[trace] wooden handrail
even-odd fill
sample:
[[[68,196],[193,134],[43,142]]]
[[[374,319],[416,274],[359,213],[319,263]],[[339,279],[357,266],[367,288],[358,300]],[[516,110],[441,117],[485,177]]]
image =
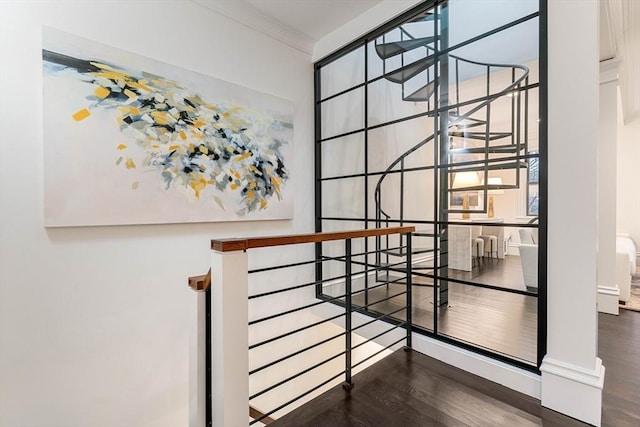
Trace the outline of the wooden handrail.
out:
[[[243,250],[255,248],[278,246],[339,240],[368,237],[415,232],[415,227],[412,226],[408,227],[394,227],[338,232],[317,233],[309,234],[251,238],[247,239],[233,239],[211,240],[211,248],[220,252],[225,252]],[[211,284],[211,268],[206,275],[193,276],[188,278],[188,286],[195,291],[204,291],[208,290]]]
[[[264,416],[264,413],[257,409],[251,406],[249,406],[249,416],[253,419],[257,419]],[[272,423],[276,420],[271,417],[268,416],[263,418],[260,421],[261,423],[267,425]]]
[[[370,237],[394,234],[410,233],[415,231],[415,227],[410,226],[406,227],[399,227],[379,228],[363,230],[337,232],[317,233],[297,235],[291,235],[267,237],[260,237],[244,239],[233,239],[211,240],[211,249],[221,252],[226,252],[244,250],[255,248],[289,245],[294,244],[313,243],[337,240]]]
[[[195,291],[206,291],[210,287],[211,281],[211,269],[209,269],[208,273],[205,275],[193,276],[188,278],[188,283],[189,287]]]

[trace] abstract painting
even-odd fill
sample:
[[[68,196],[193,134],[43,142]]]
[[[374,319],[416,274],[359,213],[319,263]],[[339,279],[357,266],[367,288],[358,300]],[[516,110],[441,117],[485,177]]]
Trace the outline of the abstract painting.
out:
[[[45,226],[64,226],[224,221],[292,218],[293,209],[289,163],[292,159],[293,111],[291,102],[221,80],[45,27],[43,37],[45,196]]]

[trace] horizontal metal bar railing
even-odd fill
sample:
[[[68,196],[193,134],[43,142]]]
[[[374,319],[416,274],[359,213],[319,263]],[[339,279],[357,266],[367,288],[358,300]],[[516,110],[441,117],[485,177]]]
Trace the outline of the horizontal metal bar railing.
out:
[[[254,344],[249,346],[249,350],[259,347],[263,345],[267,344],[303,331],[322,324],[334,321],[344,316],[344,313],[327,318],[322,320],[300,328],[295,329],[286,333],[275,336],[263,341]]]
[[[312,280],[289,284],[282,287],[265,290],[249,295],[248,299],[254,307],[261,307],[260,316],[247,322],[249,329],[290,314],[295,317],[274,324],[274,336],[263,337],[257,342],[248,346],[248,350],[259,351],[262,356],[248,371],[250,378],[257,377],[261,388],[251,391],[248,399],[264,410],[263,417],[278,417],[280,411],[343,376],[347,385],[351,385],[352,369],[398,344],[404,339],[410,345],[407,335],[411,333],[409,307],[410,298],[403,298],[404,306],[395,308],[388,313],[381,314],[368,311],[368,307],[395,298],[408,295],[411,291],[411,276],[400,274],[392,279],[369,283],[375,279],[373,272],[389,269],[375,264],[368,260],[375,252],[366,250],[352,253],[351,240],[394,234],[401,234],[408,244],[396,246],[403,255],[403,261],[390,263],[390,267],[398,269],[411,263],[410,240],[415,227],[394,227],[385,229],[374,229],[351,232],[327,233],[323,236],[311,235],[212,242],[212,247],[219,251],[234,251],[240,248],[251,248],[300,244],[339,240],[344,241],[345,251],[343,255],[324,256],[313,262],[297,262],[251,270],[252,275],[267,273],[311,264],[332,266],[331,273]],[[389,334],[397,334],[399,330],[404,330],[402,340],[391,339],[395,341],[391,346],[376,345],[374,349],[366,348],[364,355],[358,352],[358,360],[352,360],[352,349],[359,349]],[[283,308],[261,306],[262,299],[266,297],[286,298],[288,294],[295,295],[295,305]],[[358,339],[357,344],[352,344],[352,331],[365,332],[364,327],[375,322],[386,324],[381,333],[379,329],[371,336],[363,334],[364,340]],[[395,284],[406,287],[403,291],[385,295],[379,291],[375,301],[370,301],[367,292],[375,292],[378,288]],[[353,312],[376,316],[362,324],[352,326]],[[324,375],[325,370],[333,370],[337,360],[344,360],[345,366],[338,374]],[[334,295],[318,294],[317,290],[336,285]],[[290,373],[270,383],[269,376],[282,371]],[[313,287],[317,289],[313,299],[302,291]],[[299,325],[295,319],[313,320],[315,316],[320,316],[319,320]],[[265,351],[276,349],[281,349],[271,357],[264,359]],[[273,326],[269,324],[254,333],[263,334]],[[401,321],[398,317],[404,309],[409,320]],[[352,289],[354,280],[359,280],[361,284],[356,289]],[[317,311],[322,304],[333,309]],[[283,341],[295,334],[299,335],[289,341]],[[345,339],[345,346],[340,349],[341,339]],[[344,267],[344,274],[335,274],[340,269]],[[250,424],[260,421],[261,417],[256,417]],[[294,328],[288,328],[287,322],[292,322]],[[285,366],[296,366],[294,372]],[[360,266],[357,271],[352,271],[352,266]],[[270,344],[278,346],[264,350]],[[282,389],[281,394],[272,394]],[[313,327],[315,332],[308,333]]]
[[[303,348],[271,362],[249,371],[249,376],[260,371],[268,368],[289,359],[321,345],[331,341],[337,338],[344,336],[347,332],[343,332],[330,337]]]
[[[317,368],[345,354],[346,354],[346,350],[326,359],[309,367],[274,384],[248,397],[250,400],[260,396],[276,388]]]
[[[272,315],[251,321],[249,323],[250,326],[269,320],[270,320],[290,314],[304,310],[310,308],[318,306],[325,303],[325,302],[329,302],[341,299],[345,297],[345,295],[341,295],[339,296],[330,298],[326,300],[321,301],[309,304],[293,309],[288,310]]]

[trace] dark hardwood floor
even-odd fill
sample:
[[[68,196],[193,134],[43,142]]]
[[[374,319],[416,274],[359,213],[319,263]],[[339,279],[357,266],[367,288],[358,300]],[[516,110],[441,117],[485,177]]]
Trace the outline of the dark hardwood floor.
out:
[[[384,427],[437,426],[556,426],[560,427],[583,426],[584,424],[555,412],[541,407],[537,400],[460,370],[416,352],[406,352],[399,350],[366,370],[354,376],[355,387],[349,392],[337,387],[269,425],[275,427],[304,426],[327,427],[356,426]]]
[[[511,293],[452,282],[449,282],[449,304],[445,307],[438,307],[438,334],[508,356],[534,366],[537,358],[537,297]],[[449,277],[511,289],[526,290],[522,278],[519,257],[511,257],[501,260],[490,260],[469,272],[453,270],[449,270]],[[414,324],[432,332],[434,331],[434,299],[432,279],[418,276],[413,278],[413,305],[412,316]],[[402,292],[405,284],[393,284],[369,291],[368,296],[369,303],[382,300],[389,296]],[[370,306],[371,310],[385,314],[398,310],[406,304],[404,295]],[[354,305],[364,305],[364,293],[354,297]],[[404,311],[395,316],[404,321]]]
[[[599,355],[606,369],[603,399],[603,412],[602,425],[609,427],[640,427],[640,313],[627,310],[620,310],[620,315],[616,316],[599,313],[599,328],[598,343]]]
[[[352,426],[372,427],[383,426],[521,426],[536,425],[569,427],[587,425],[576,420],[542,407],[539,401],[416,352],[405,352],[400,350],[354,377],[355,388],[348,392],[338,386],[273,423],[272,427],[305,426],[329,427]],[[603,402],[602,426],[609,427],[640,427],[640,312],[621,310],[620,316],[599,314],[599,354],[606,368]]]

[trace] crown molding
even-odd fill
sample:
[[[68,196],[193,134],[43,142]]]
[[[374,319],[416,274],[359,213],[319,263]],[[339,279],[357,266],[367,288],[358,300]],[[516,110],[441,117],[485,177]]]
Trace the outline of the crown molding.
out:
[[[268,36],[308,55],[311,56],[313,52],[313,48],[316,42],[313,38],[271,17],[265,15],[257,9],[241,0],[190,0],[216,13]]]

